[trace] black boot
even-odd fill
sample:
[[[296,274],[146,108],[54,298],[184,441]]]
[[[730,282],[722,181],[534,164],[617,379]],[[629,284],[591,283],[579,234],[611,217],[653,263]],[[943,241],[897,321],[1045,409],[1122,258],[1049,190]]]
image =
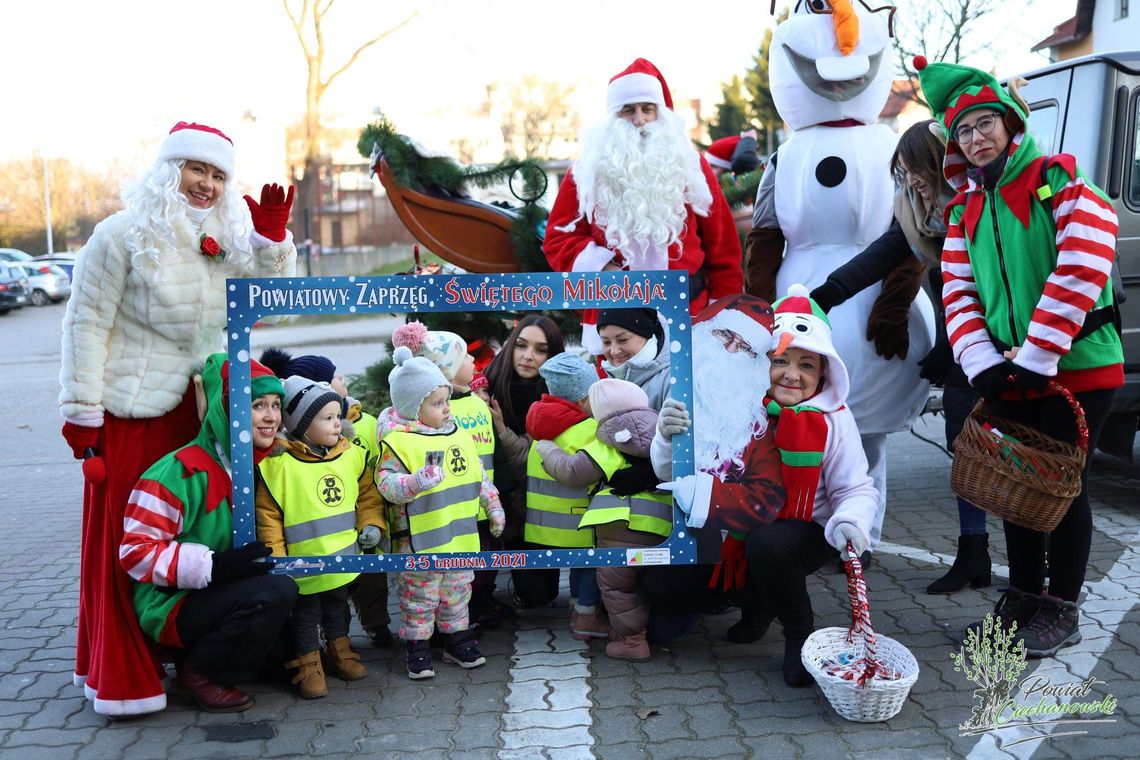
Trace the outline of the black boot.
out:
[[[814,615],[809,601],[800,606],[779,612],[775,615],[783,625],[785,640],[785,646],[782,670],[785,683],[794,688],[808,687],[814,684],[814,679],[802,663],[801,652],[804,642],[814,629]]]
[[[728,628],[725,635],[729,641],[735,643],[754,643],[763,637],[774,618],[774,613],[761,602],[754,600],[742,605],[741,610],[742,614],[741,620]]]
[[[973,535],[960,535],[957,554],[952,566],[948,572],[927,587],[927,594],[949,594],[961,590],[967,583],[973,588],[983,588],[991,586],[991,560],[988,550],[988,534],[977,534]]]

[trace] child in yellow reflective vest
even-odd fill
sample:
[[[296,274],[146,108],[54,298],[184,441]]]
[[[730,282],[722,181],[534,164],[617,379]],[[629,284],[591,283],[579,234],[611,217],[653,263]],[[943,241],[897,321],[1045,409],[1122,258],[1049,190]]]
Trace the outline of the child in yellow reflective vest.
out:
[[[381,413],[379,421],[381,452],[375,480],[382,497],[392,505],[391,516],[396,552],[409,553],[479,552],[477,520],[480,509],[487,513],[492,535],[500,536],[506,520],[496,491],[481,463],[473,438],[452,420],[449,402],[452,386],[437,366],[424,357],[413,357],[408,346],[397,347],[393,355],[396,365],[388,377],[393,406]],[[401,616],[400,636],[406,641],[406,664],[410,679],[434,677],[429,641],[436,628],[447,637],[443,659],[466,669],[485,664],[474,632],[469,627],[469,606],[473,574],[471,570],[402,572],[399,579]]]
[[[597,483],[610,477],[626,463],[618,450],[599,441],[595,435],[597,424],[590,416],[589,389],[600,379],[595,368],[574,353],[564,352],[546,361],[539,370],[550,392],[530,407],[526,421],[527,431],[534,440],[527,460],[527,521],[523,535],[528,545],[544,547],[580,548],[593,546],[592,530],[579,528],[579,523],[589,504],[590,492]],[[605,638],[609,635],[609,624],[598,609],[599,593],[595,568],[570,568],[571,630],[576,639]],[[565,467],[554,471],[544,466],[546,458],[560,453],[573,455]],[[529,571],[530,575],[547,571]],[[557,570],[552,578],[557,582]]]
[[[364,450],[348,442],[340,419],[341,397],[328,383],[317,383],[297,375],[286,379],[283,412],[288,437],[278,449],[259,464],[255,502],[258,537],[278,556],[299,556],[355,554],[362,548],[373,548],[380,544],[387,529],[378,492],[373,486]],[[299,596],[290,623],[297,658],[286,665],[299,669],[294,679],[303,698],[323,697],[327,692],[319,642],[322,630],[327,644],[325,652],[330,668],[343,680],[356,680],[368,674],[351,648],[348,633],[349,618],[348,587],[358,573],[331,573],[298,577]]]

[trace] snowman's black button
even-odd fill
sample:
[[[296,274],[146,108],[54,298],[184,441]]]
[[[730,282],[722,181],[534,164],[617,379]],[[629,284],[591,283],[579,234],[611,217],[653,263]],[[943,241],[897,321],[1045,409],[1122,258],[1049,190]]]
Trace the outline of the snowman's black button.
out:
[[[816,166],[815,175],[818,182],[825,187],[833,187],[837,186],[844,181],[847,173],[847,168],[845,162],[840,158],[836,156],[828,156],[820,161]]]

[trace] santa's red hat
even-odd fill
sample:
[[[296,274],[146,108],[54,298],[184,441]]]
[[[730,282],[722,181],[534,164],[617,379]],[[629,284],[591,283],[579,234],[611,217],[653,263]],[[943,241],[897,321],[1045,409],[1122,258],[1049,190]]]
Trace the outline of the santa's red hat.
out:
[[[706,160],[713,166],[727,170],[732,169],[732,161],[733,155],[740,141],[740,136],[730,136],[721,138],[713,142],[708,148],[705,153]]]
[[[766,301],[757,297],[745,294],[732,294],[721,298],[709,304],[697,314],[693,321],[694,325],[708,322],[718,328],[729,329],[748,342],[757,353],[766,353],[771,347],[774,314],[772,306]]]
[[[232,140],[218,129],[196,123],[178,122],[170,131],[159,151],[159,160],[193,160],[209,164],[221,170],[227,175],[233,175],[235,154]]]
[[[614,115],[626,105],[636,103],[650,103],[673,110],[673,103],[668,86],[663,76],[654,64],[643,58],[638,58],[628,67],[611,79],[607,88],[607,110]]]

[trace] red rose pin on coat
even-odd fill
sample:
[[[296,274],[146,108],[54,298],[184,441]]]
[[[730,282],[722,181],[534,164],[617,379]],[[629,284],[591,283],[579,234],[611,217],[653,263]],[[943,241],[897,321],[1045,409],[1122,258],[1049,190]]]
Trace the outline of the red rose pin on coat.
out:
[[[219,243],[212,237],[204,233],[200,236],[200,248],[203,255],[211,258],[224,257],[225,253],[221,248]]]

